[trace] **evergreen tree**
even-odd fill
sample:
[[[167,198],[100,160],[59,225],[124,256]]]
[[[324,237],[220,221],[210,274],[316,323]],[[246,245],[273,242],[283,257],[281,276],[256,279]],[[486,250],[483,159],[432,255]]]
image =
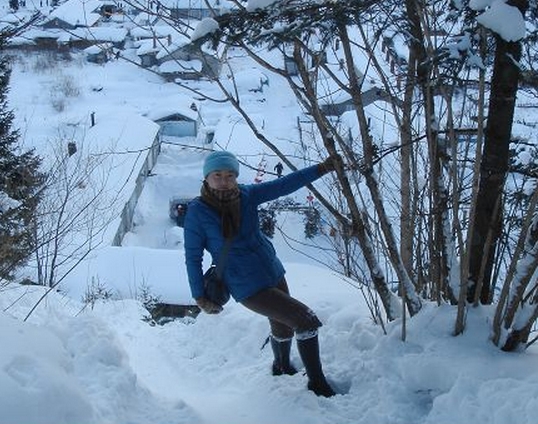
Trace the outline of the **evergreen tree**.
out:
[[[306,238],[311,239],[319,234],[320,230],[321,218],[319,211],[315,208],[310,208],[305,211],[305,217],[304,221],[305,227],[304,229]]]
[[[7,97],[9,80],[11,72],[8,59],[3,54],[6,38],[5,34],[0,34],[0,279],[11,278],[18,267],[24,264],[34,250],[34,219],[43,177],[39,172],[40,160],[33,151],[21,152],[18,144],[19,138],[19,132],[12,128],[14,116],[13,112],[8,107]]]
[[[275,213],[274,209],[261,208],[259,211],[260,228],[263,234],[270,238],[273,238],[275,231],[276,220]]]
[[[9,4],[10,8],[14,11],[18,11],[19,9],[19,0],[9,0]]]

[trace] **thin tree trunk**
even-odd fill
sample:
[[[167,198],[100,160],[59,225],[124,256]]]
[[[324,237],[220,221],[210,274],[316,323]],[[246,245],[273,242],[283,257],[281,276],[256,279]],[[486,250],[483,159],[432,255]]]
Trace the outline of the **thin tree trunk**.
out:
[[[416,70],[417,82],[421,89],[424,101],[426,136],[428,141],[429,161],[429,172],[431,215],[431,233],[432,241],[429,245],[430,251],[430,275],[435,288],[435,296],[439,302],[449,287],[448,278],[447,243],[444,224],[448,221],[448,198],[447,191],[444,186],[442,172],[442,153],[439,147],[438,130],[435,115],[435,103],[432,83],[433,79],[432,58],[425,46],[425,39],[421,17],[423,11],[419,2],[412,0],[406,0],[407,16],[409,20],[411,36],[411,43],[410,48],[414,53],[416,60]]]
[[[478,108],[477,115],[478,119],[477,136],[475,151],[475,162],[472,173],[473,176],[471,190],[471,203],[470,207],[468,228],[465,243],[465,248],[462,248],[460,274],[460,290],[458,294],[458,311],[455,326],[455,335],[461,334],[465,327],[465,314],[467,307],[468,274],[469,266],[469,251],[473,234],[474,222],[477,217],[475,212],[476,208],[476,200],[478,195],[479,177],[479,162],[482,156],[482,148],[484,136],[484,114],[485,94],[485,73],[482,69],[479,74],[479,81]],[[481,47],[482,57],[485,57],[485,35],[481,39]],[[483,29],[482,33],[486,32]]]
[[[493,342],[504,350],[515,350],[520,343],[527,341],[530,330],[536,319],[536,295],[537,283],[530,290],[528,287],[538,266],[538,217],[536,210],[538,203],[538,189],[536,189],[531,199],[525,222],[517,244],[511,264],[497,305],[493,323]],[[523,320],[517,319],[517,314],[525,306],[527,310],[531,307],[535,309],[533,314],[526,313]],[[529,293],[534,293],[533,300],[525,305],[526,297],[530,297]],[[502,341],[503,333],[512,329],[505,341]],[[515,329],[517,321],[519,327]]]
[[[509,42],[496,35],[496,46],[487,125],[485,132],[484,150],[481,163],[480,178],[476,208],[476,217],[474,221],[473,236],[470,247],[469,270],[469,285],[466,299],[470,302],[487,304],[491,303],[493,294],[491,284],[491,278],[496,247],[502,228],[502,219],[503,201],[502,194],[509,163],[509,149],[520,71],[518,62],[521,57],[521,42]],[[523,14],[527,10],[528,4],[527,0],[513,0],[512,3],[518,7]]]
[[[398,277],[400,283],[405,289],[401,291],[411,316],[419,312],[422,306],[421,301],[416,292],[416,289],[403,263],[390,221],[385,210],[381,195],[376,178],[373,171],[373,163],[374,151],[370,135],[368,132],[368,126],[361,95],[359,78],[356,72],[356,68],[351,49],[351,42],[345,25],[339,25],[339,35],[341,39],[347,66],[350,90],[360,128],[363,147],[364,160],[361,173],[364,177],[377,213],[381,229],[385,238],[390,261]]]
[[[413,275],[413,250],[415,236],[414,231],[415,227],[412,214],[411,187],[412,144],[411,123],[411,118],[414,92],[415,58],[414,51],[410,50],[408,63],[409,64],[407,72],[400,132],[401,136],[401,148],[400,152],[401,164],[401,201],[400,224],[400,250],[403,264],[410,275]]]
[[[340,183],[341,189],[350,210],[351,220],[351,224],[343,223],[346,238],[349,232],[350,237],[355,237],[358,241],[368,266],[373,283],[384,307],[388,320],[394,320],[398,315],[398,311],[393,303],[392,296],[387,284],[385,276],[376,257],[374,248],[370,237],[367,232],[365,223],[354,198],[352,189],[347,177],[343,169],[336,169],[337,176]],[[328,125],[317,103],[317,98],[311,77],[300,55],[300,49],[297,44],[294,53],[295,63],[297,64],[298,70],[303,82],[306,98],[304,104],[310,111],[318,126],[321,130],[325,148],[329,154],[337,154],[335,141],[327,132]],[[349,158],[351,152],[346,152]],[[343,146],[344,142],[339,144]]]

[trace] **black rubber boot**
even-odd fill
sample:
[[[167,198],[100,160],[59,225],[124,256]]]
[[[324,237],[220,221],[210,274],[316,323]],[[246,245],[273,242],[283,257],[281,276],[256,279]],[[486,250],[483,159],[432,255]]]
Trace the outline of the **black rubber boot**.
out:
[[[290,361],[291,339],[282,341],[277,341],[274,337],[270,336],[271,345],[274,355],[274,359],[272,367],[272,374],[275,376],[283,375],[284,374],[289,375],[293,375],[297,373],[297,370],[291,365]]]
[[[297,341],[298,350],[301,358],[304,364],[309,381],[308,384],[308,389],[314,392],[318,396],[330,397],[336,394],[327,381],[323,372],[319,354],[319,346],[317,335],[313,337]]]

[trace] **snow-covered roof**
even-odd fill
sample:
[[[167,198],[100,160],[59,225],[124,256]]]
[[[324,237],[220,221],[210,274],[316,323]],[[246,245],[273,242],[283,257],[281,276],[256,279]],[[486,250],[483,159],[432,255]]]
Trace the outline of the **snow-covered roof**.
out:
[[[17,36],[19,37],[14,37],[9,40],[9,45],[14,46],[35,46],[36,44],[34,40],[21,36]]]
[[[50,38],[57,39],[59,38],[66,32],[54,29],[48,30],[36,28],[30,28],[30,29],[21,34],[19,38],[31,40],[38,38]]]
[[[134,44],[138,46],[136,53],[139,57],[140,56],[151,53],[156,53],[160,50],[160,46],[159,42],[155,43],[154,42],[153,40],[142,40]]]
[[[184,61],[186,60],[171,60],[165,62],[159,66],[159,72],[164,73],[169,73],[192,72],[201,72],[202,68],[202,61],[194,59],[196,60]]]
[[[92,155],[104,157],[103,162],[103,169],[107,169],[108,175],[103,192],[105,198],[110,195],[110,204],[121,208],[117,210],[116,219],[108,224],[103,238],[107,244],[111,244],[116,234],[120,221],[121,209],[127,202],[135,189],[137,177],[150,148],[154,141],[159,129],[159,125],[144,117],[131,113],[116,113],[112,115],[97,116],[96,124],[88,129],[84,139],[84,145]]]
[[[14,45],[26,44],[37,38],[44,38],[57,39],[58,42],[65,43],[75,40],[87,40],[95,42],[121,42],[126,39],[128,32],[125,28],[101,27],[94,27],[90,28],[86,27],[77,28],[70,31],[66,31],[59,29],[41,29],[33,27],[28,30],[12,41]]]
[[[155,25],[150,28],[146,26],[138,26],[131,29],[130,33],[133,38],[144,38],[161,37],[165,37],[170,35],[173,38],[181,37],[176,28],[168,25]]]
[[[189,38],[168,26],[157,26],[150,29],[141,27],[132,29],[130,33],[132,37],[141,39],[133,44],[138,47],[137,52],[138,55],[146,54],[150,52],[157,52],[157,58],[162,58],[183,47],[190,42]]]
[[[340,104],[350,100],[351,99],[351,95],[347,92],[341,89],[339,89],[331,93],[328,93],[320,98],[319,101],[321,105]]]
[[[206,2],[206,0],[161,0],[162,4],[167,7],[181,9],[208,9]],[[221,0],[209,0],[207,1],[212,9],[213,8],[218,9],[222,7],[223,3],[229,3]]]
[[[14,13],[10,13],[5,15],[0,18],[0,24],[7,24],[16,25],[21,23],[21,18]]]
[[[99,20],[100,16],[96,11],[103,5],[101,1],[97,0],[68,0],[53,11],[49,16],[48,22],[56,18],[65,22],[73,26],[92,26]]]
[[[144,116],[153,121],[157,121],[171,116],[179,114],[184,116],[192,120],[197,120],[197,112],[190,109],[190,105],[187,101],[183,106],[179,105],[176,107],[164,107],[156,109],[153,109]]]
[[[125,28],[99,27],[93,27],[91,28],[78,28],[70,32],[73,36],[73,39],[80,38],[78,39],[83,39],[99,41],[120,42],[124,41],[127,36],[128,32]]]
[[[93,45],[85,49],[84,48],[84,53],[92,55],[95,55],[100,53],[113,47],[112,43],[102,43],[104,44],[97,45]]]
[[[183,48],[187,45],[189,44],[187,39],[182,41],[184,42],[174,42],[168,46],[163,46],[159,51],[156,56],[157,59],[161,59],[166,57],[167,56],[172,55],[177,51]]]
[[[44,30],[37,28],[31,28],[18,36],[14,37],[9,40],[9,44],[13,46],[21,46],[36,45],[35,39],[46,39],[57,40],[61,38],[62,32],[55,30]]]

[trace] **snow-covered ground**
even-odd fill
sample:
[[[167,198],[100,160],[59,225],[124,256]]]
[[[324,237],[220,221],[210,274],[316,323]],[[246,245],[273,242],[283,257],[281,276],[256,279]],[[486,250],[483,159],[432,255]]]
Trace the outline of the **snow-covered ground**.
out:
[[[159,249],[177,249],[182,241],[182,231],[169,216],[169,201],[174,197],[193,198],[198,195],[202,178],[200,174],[204,158],[207,153],[172,144],[163,144],[156,166],[152,170],[151,175],[147,180],[135,211],[134,224],[132,231],[127,234],[123,241],[122,246],[142,246]]]
[[[401,342],[401,324],[398,320],[387,327],[387,336],[370,319],[359,292],[322,268],[290,262],[284,257],[292,291],[315,310],[325,325],[320,329],[321,353],[325,370],[334,386],[344,393],[329,399],[319,398],[307,391],[305,375],[273,377],[269,374],[272,355],[269,347],[261,349],[269,330],[266,320],[231,302],[219,316],[200,315],[197,319],[184,318],[161,326],[151,326],[142,319],[147,313],[138,302],[126,299],[98,304],[81,312],[81,304],[57,294],[51,294],[26,323],[11,317],[22,317],[44,290],[39,288],[12,288],[0,296],[3,348],[1,352],[0,423],[67,424],[144,424],[150,422],[176,424],[271,423],[304,424],[410,423],[447,424],[458,422],[491,423],[533,423],[538,402],[534,392],[538,379],[538,352],[534,347],[519,355],[499,352],[486,338],[490,313],[485,307],[469,311],[467,332],[456,339],[451,333],[456,311],[452,307],[427,305],[420,315],[409,321],[407,342]],[[301,367],[297,352],[292,350],[292,362]]]
[[[190,302],[182,255],[182,232],[168,216],[168,200],[175,195],[197,195],[204,151],[163,144],[161,155],[147,182],[136,209],[133,229],[127,234],[121,247],[104,247],[69,276],[58,291],[52,291],[35,307],[46,291],[45,287],[6,285],[0,290],[0,325],[3,345],[0,351],[0,424],[363,424],[534,423],[538,404],[538,349],[534,346],[521,353],[503,354],[487,340],[492,311],[485,306],[468,311],[466,332],[460,337],[452,337],[456,311],[453,307],[426,304],[419,315],[407,321],[407,341],[401,341],[402,323],[399,319],[383,328],[373,323],[360,291],[325,267],[331,265],[330,252],[313,247],[313,243],[327,248],[325,236],[305,240],[301,215],[286,212],[278,215],[280,228],[273,241],[288,271],[287,276],[292,293],[314,309],[324,324],[320,330],[321,354],[327,376],[341,394],[330,399],[318,398],[306,389],[306,379],[302,372],[294,376],[270,376],[271,348],[261,349],[269,331],[267,321],[231,301],[220,315],[180,319],[159,327],[148,324],[148,313],[135,298],[144,283],[166,302]],[[193,96],[132,65],[117,60],[103,66],[87,64],[79,59],[43,67],[41,59],[28,55],[15,61],[10,99],[25,146],[32,146],[47,157],[56,142],[63,142],[66,132],[84,134],[93,111],[99,123],[126,113],[149,117],[154,110],[192,104]],[[226,147],[237,153],[242,162],[240,182],[253,183],[259,162],[265,157],[270,171],[277,159],[255,141],[240,118],[226,105],[203,102],[204,122],[215,131],[217,148]],[[272,79],[263,92],[250,95],[242,85],[255,120],[263,125],[268,134],[300,165],[295,125],[298,108],[280,81]],[[81,297],[93,277],[101,275],[106,286],[115,292],[114,300],[82,305]],[[63,98],[66,108],[60,112],[50,95],[55,87],[68,81],[80,90],[77,96]],[[248,59],[238,57],[238,82],[258,81],[260,72]],[[307,190],[300,190],[294,200],[306,203]],[[301,364],[294,348],[291,359],[300,368]]]

